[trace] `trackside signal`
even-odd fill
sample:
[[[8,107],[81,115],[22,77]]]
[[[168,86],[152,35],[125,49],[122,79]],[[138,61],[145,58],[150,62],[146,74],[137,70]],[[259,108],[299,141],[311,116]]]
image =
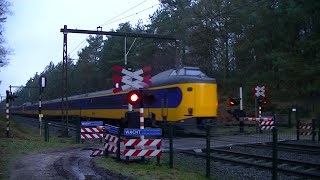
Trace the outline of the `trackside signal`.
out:
[[[132,105],[136,105],[136,104],[140,103],[141,99],[141,95],[139,91],[135,90],[131,91],[128,93],[127,99],[128,103]]]
[[[240,101],[240,99],[238,98],[232,98],[228,100],[228,105],[230,106],[234,106],[239,105]]]

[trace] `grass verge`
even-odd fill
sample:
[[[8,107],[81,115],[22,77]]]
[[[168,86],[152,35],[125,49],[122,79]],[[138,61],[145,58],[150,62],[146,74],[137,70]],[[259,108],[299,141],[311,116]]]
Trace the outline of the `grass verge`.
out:
[[[168,179],[173,180],[192,180],[196,179],[199,180],[203,180],[207,179],[205,176],[204,172],[196,172],[191,169],[186,168],[180,166],[176,166],[172,169],[169,168],[169,162],[162,159],[168,159],[168,157],[162,157],[160,165],[157,165],[155,158],[148,159],[145,163],[139,162],[130,162],[127,164],[124,162],[117,162],[115,158],[108,157],[108,158],[102,156],[95,160],[96,166],[101,167],[110,171],[114,174],[118,174],[124,176],[129,177],[129,179],[142,180],[147,180],[151,179],[158,180],[164,180]],[[169,154],[163,154],[163,156],[167,156]]]
[[[9,176],[10,161],[11,162],[19,156],[31,152],[52,148],[64,147],[77,146],[74,142],[74,138],[70,139],[71,138],[57,138],[51,137],[49,142],[44,142],[44,137],[39,135],[39,129],[27,126],[23,126],[23,124],[15,123],[14,121],[10,121],[11,130],[9,139],[6,136],[6,120],[2,117],[0,117],[0,179],[7,179]]]

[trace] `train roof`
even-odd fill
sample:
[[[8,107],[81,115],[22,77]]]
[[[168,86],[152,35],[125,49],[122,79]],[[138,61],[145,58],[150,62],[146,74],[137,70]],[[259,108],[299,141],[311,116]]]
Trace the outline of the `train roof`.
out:
[[[189,67],[185,66],[187,67],[182,67],[178,68],[170,69],[160,73],[152,77],[151,81],[152,81],[151,87],[158,86],[174,84],[187,83],[216,83],[216,79],[212,78],[209,77],[200,70],[200,68],[196,67]]]

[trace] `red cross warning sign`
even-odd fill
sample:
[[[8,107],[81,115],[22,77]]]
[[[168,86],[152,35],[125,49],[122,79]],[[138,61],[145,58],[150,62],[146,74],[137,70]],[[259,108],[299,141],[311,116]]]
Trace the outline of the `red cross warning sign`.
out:
[[[131,87],[133,87],[137,89],[143,88],[143,85],[144,83],[150,85],[151,83],[150,78],[151,80],[151,76],[149,75],[143,77],[140,75],[151,70],[151,67],[149,66],[139,70],[132,72],[126,69],[116,65],[112,67],[114,70],[124,74],[124,76],[120,76],[116,74],[114,75],[113,76],[113,83],[116,84],[121,82],[125,84],[120,87],[114,88],[113,91],[115,93],[127,90]]]

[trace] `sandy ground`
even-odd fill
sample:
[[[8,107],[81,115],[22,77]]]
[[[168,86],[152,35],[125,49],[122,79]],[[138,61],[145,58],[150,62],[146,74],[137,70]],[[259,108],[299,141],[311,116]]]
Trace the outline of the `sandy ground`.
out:
[[[9,180],[28,179],[28,180],[61,179],[75,179],[79,180],[90,179],[119,179],[120,177],[115,176],[101,169],[94,166],[93,159],[95,157],[90,157],[93,148],[84,147],[79,148],[74,148],[52,149],[40,152],[27,154],[21,156],[14,161],[11,168]]]

